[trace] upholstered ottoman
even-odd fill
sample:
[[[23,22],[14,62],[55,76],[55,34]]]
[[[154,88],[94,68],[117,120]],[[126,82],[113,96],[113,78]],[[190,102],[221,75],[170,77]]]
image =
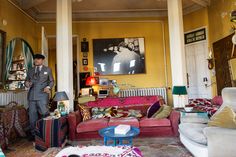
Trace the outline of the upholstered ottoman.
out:
[[[52,119],[54,118],[48,119],[41,119],[36,123],[35,140],[35,147],[37,150],[44,151],[48,149],[46,148],[53,147],[61,147],[65,141],[66,138],[68,134],[68,125],[67,116],[64,116],[57,119]]]

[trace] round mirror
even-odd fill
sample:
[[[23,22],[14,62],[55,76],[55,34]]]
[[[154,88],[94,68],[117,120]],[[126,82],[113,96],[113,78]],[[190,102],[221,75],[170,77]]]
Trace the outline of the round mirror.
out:
[[[25,88],[24,83],[26,78],[27,72],[28,69],[32,67],[33,67],[33,51],[29,44],[23,39],[21,38],[15,38],[9,42],[6,48],[5,61],[5,73],[4,77],[5,81],[5,89],[10,90],[24,90]]]

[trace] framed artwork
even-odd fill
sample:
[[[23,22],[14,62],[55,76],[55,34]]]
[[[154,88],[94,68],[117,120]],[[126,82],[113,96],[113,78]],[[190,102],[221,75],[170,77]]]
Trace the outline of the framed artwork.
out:
[[[89,87],[87,86],[86,85],[86,79],[90,76],[90,72],[81,72],[80,74],[79,72],[80,85],[80,89],[83,88]]]
[[[83,59],[82,62],[83,65],[88,65],[88,59]]]
[[[132,38],[121,38],[99,39],[93,39],[93,45],[94,67],[100,75],[113,75],[120,74],[124,75],[133,74],[141,74],[146,73],[145,60],[145,43],[144,38],[140,37],[134,37]]]
[[[3,71],[4,67],[4,56],[6,41],[6,32],[5,32],[1,30],[0,31],[0,87],[3,83],[3,73],[4,69]]]
[[[88,57],[88,52],[83,52],[83,57],[86,58]]]
[[[87,41],[83,41],[82,43],[81,41],[81,52],[89,52],[89,43]]]

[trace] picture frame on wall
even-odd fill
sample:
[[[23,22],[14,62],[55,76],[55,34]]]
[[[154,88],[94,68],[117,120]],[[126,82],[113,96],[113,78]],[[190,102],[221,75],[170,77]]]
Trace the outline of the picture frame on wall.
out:
[[[88,57],[88,52],[83,52],[83,57],[86,58]]]
[[[79,75],[80,87],[80,89],[83,88],[89,87],[87,86],[86,85],[86,79],[90,76],[90,72],[80,72]]]
[[[88,59],[82,59],[82,62],[83,66],[88,65]]]
[[[4,64],[4,55],[6,43],[6,32],[5,32],[1,30],[0,31],[0,89],[3,84],[3,78]]]
[[[97,69],[97,72],[101,75],[120,75],[142,74],[146,73],[145,56],[145,41],[143,37],[129,37],[127,38],[119,38],[97,39],[93,39],[93,57],[94,69]]]

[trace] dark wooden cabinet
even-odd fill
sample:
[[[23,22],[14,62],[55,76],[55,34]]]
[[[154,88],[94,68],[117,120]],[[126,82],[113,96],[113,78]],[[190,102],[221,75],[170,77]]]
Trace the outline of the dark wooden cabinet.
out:
[[[229,61],[230,58],[231,60],[232,46],[233,48],[232,39],[233,34],[232,34],[214,43],[213,42],[213,46],[215,61],[216,78],[217,84],[217,89],[218,95],[221,95],[221,92],[223,88],[228,87],[232,87],[232,85],[230,73],[228,61]]]

